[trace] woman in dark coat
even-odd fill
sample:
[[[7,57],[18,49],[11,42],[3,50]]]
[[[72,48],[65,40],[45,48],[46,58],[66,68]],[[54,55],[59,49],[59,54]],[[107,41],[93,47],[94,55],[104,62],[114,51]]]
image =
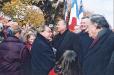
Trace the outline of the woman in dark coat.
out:
[[[21,31],[21,30],[18,25],[15,25],[12,27],[14,35],[7,38],[0,44],[0,75],[25,75],[24,72],[24,67],[23,66],[26,60],[25,57],[26,59],[26,55],[28,51],[26,49],[24,45],[20,40],[19,38]]]

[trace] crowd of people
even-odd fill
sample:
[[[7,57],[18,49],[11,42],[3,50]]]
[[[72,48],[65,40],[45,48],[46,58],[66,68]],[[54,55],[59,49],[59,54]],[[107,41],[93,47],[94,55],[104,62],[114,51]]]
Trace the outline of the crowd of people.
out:
[[[8,18],[4,17],[0,17],[0,75],[114,75],[114,32],[111,30],[109,25],[107,21],[103,15],[95,14],[91,14],[93,15],[83,17],[81,20],[80,27],[80,32],[76,33],[69,30],[65,20],[62,18],[57,19],[55,27],[53,27],[57,29],[54,31],[55,29],[53,29],[48,25],[42,25],[37,28],[35,28],[31,25],[21,26],[16,22]]]

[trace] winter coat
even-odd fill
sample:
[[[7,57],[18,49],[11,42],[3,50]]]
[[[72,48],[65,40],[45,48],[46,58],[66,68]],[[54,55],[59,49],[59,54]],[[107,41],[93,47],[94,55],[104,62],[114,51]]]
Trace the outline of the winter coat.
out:
[[[4,40],[0,45],[0,75],[25,75],[24,72],[24,66],[23,65],[25,64],[28,52],[24,45],[17,37],[13,36],[11,37],[9,37]]]
[[[53,68],[55,61],[55,57],[52,47],[50,45],[48,40],[40,34],[37,34],[37,36],[32,46],[31,53],[31,62],[32,68],[31,72],[32,70],[32,75],[48,75],[49,71]]]
[[[108,66],[113,64],[110,64],[111,59],[113,51],[114,51],[114,33],[110,30],[109,29],[96,41],[97,42],[93,44],[95,45],[90,46],[88,49],[88,53],[84,56],[83,67],[83,75],[114,75],[114,74],[110,72],[106,72],[110,70],[106,68],[109,68],[112,66]]]

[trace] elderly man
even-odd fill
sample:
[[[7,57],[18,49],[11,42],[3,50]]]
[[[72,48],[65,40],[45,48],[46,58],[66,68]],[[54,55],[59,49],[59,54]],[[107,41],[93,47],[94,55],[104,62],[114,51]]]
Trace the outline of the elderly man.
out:
[[[114,33],[109,29],[109,25],[104,16],[97,14],[94,14],[93,16],[92,14],[86,22],[87,26],[88,24],[88,27],[86,31],[90,34],[88,35],[94,39],[92,43],[87,50],[88,50],[88,53],[84,56],[83,69],[83,74],[86,75],[114,75],[113,73],[109,71],[110,67],[109,68],[110,62],[110,58],[111,60],[112,53],[114,50]]]
[[[32,75],[48,75],[49,71],[53,68],[55,61],[55,56],[53,50],[50,45],[49,42],[49,41],[51,38],[52,34],[51,29],[47,26],[45,25],[40,27],[39,26],[38,31],[40,33],[38,33],[36,38],[33,44],[33,46],[31,50],[31,63],[32,67],[31,72],[32,70]]]

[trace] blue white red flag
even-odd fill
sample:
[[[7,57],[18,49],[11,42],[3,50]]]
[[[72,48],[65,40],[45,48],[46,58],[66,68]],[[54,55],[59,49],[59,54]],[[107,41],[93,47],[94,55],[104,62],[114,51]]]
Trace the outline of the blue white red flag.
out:
[[[74,31],[75,30],[75,26],[79,24],[80,22],[80,15],[81,15],[83,11],[82,0],[78,1],[80,0],[71,0],[71,5],[70,16],[68,16],[68,11],[67,13],[68,7],[69,6],[65,5],[66,7],[65,15],[65,19],[66,21],[68,17],[70,17],[68,22],[67,20],[69,27],[68,25],[69,29],[69,30]],[[66,4],[66,3],[65,2],[65,4]]]

